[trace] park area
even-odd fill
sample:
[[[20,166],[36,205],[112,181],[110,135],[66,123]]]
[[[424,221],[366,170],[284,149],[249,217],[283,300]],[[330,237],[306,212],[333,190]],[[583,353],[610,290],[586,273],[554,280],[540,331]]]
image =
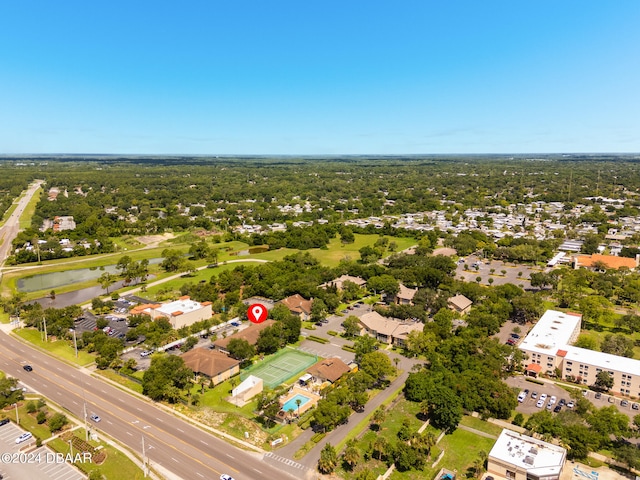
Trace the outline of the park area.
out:
[[[463,417],[459,427],[452,434],[442,435],[441,431],[427,425],[423,434],[438,442],[431,447],[429,457],[424,468],[419,470],[413,469],[404,471],[394,470],[389,478],[399,480],[420,480],[434,478],[439,470],[444,467],[449,470],[458,472],[459,476],[465,476],[477,460],[490,451],[495,441],[501,430],[496,426],[472,417]],[[356,440],[355,445],[361,454],[359,462],[352,468],[345,462],[339,462],[338,476],[349,480],[353,480],[362,470],[369,470],[375,475],[384,475],[393,459],[385,458],[385,451],[390,451],[392,447],[403,441],[401,437],[407,433],[412,434],[417,432],[425,423],[420,414],[420,405],[401,398],[387,408],[383,421],[378,424],[372,423]],[[480,431],[483,435],[474,432],[473,430]]]

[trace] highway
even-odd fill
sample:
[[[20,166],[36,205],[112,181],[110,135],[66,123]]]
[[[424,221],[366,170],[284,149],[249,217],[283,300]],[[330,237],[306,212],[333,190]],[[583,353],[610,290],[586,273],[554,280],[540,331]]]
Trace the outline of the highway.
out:
[[[102,418],[101,422],[93,425],[127,446],[142,458],[143,441],[146,455],[152,467],[159,465],[177,478],[188,479],[218,479],[222,473],[230,474],[235,480],[270,480],[287,476],[286,472],[265,462],[261,453],[244,451],[166,412],[149,401],[132,395],[27,345],[0,331],[0,369],[10,375],[18,378],[31,389],[47,397],[83,420],[85,401],[87,414],[96,413]],[[28,363],[33,367],[33,372],[27,372],[21,367]]]
[[[20,197],[18,201],[17,206],[13,213],[7,219],[4,225],[0,229],[0,265],[3,265],[7,257],[10,255],[13,241],[17,235],[19,230],[19,219],[23,212],[35,193],[43,182],[42,180],[38,180],[31,184],[25,194]]]

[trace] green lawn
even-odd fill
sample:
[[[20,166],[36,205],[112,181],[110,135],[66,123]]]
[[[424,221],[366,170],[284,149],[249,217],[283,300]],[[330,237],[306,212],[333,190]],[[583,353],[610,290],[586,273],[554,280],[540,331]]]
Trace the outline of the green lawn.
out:
[[[142,393],[143,390],[142,385],[121,375],[120,375],[112,370],[106,369],[108,370],[96,370],[97,373],[113,381],[118,384],[123,386],[138,393]],[[143,372],[139,372],[141,376]]]
[[[461,420],[460,424],[495,436],[499,436],[503,429],[499,426],[494,424],[475,417],[469,416],[464,416]]]
[[[99,465],[92,462],[80,463],[75,464],[87,474],[98,469],[107,480],[118,480],[123,479],[142,480],[144,477],[142,469],[137,466],[129,457],[119,450],[104,442],[90,440],[89,443],[94,447],[99,447],[101,451],[107,451],[106,459]],[[48,442],[49,446],[56,451],[66,455],[70,453],[70,444],[63,440],[58,438]],[[78,429],[73,432],[73,435],[84,441],[86,437],[85,429]],[[78,453],[77,449],[73,449],[73,454]]]
[[[27,328],[13,330],[14,334],[27,341],[39,348],[47,351],[54,356],[70,363],[83,366],[91,364],[95,361],[95,356],[84,351],[78,349],[78,357],[76,358],[72,341],[62,340],[44,342],[41,338],[41,332],[35,329]]]

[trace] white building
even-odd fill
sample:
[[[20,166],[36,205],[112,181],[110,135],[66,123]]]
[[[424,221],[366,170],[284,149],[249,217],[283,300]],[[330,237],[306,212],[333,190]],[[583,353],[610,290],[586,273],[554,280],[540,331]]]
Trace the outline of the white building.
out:
[[[576,313],[547,310],[518,347],[526,356],[526,369],[528,374],[536,375],[541,372],[552,374],[559,368],[562,377],[586,385],[593,385],[596,381],[597,374],[603,371],[607,371],[614,381],[612,391],[618,393],[635,397],[640,396],[640,361],[633,359],[572,346],[580,333],[582,315]]]
[[[497,479],[514,480],[558,480],[565,464],[567,451],[563,448],[504,428],[488,456],[487,473]]]
[[[184,296],[175,301],[164,304],[148,304],[140,305],[131,310],[130,314],[146,314],[155,320],[162,317],[166,318],[174,329],[178,329],[184,326],[189,326],[197,322],[211,318],[213,314],[211,302],[199,302],[191,300],[189,296]]]

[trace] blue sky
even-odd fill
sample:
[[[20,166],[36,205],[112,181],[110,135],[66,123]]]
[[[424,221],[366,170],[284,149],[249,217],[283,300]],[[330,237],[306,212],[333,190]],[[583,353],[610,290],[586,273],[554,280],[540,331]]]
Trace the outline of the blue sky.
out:
[[[595,1],[430,1],[256,1],[48,1],[31,0],[0,2],[0,153],[263,154],[334,154],[640,152],[640,4],[637,0]]]

